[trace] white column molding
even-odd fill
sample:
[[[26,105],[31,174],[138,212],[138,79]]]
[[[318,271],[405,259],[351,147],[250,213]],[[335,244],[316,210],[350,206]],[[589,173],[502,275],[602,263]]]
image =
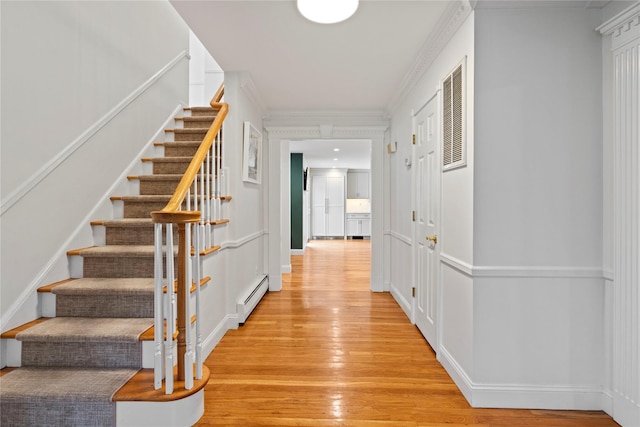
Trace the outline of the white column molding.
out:
[[[612,104],[604,106],[613,110],[610,134],[613,157],[613,216],[613,258],[612,333],[612,372],[613,418],[623,426],[640,426],[640,323],[639,319],[640,299],[640,243],[640,142],[639,125],[640,75],[640,1],[597,29],[605,36],[604,43],[611,49],[612,63],[605,67],[611,67],[612,81],[604,84],[610,84]]]
[[[383,254],[383,226],[385,217],[384,208],[388,203],[389,197],[388,190],[384,183],[388,178],[388,174],[383,165],[385,149],[385,135],[388,125],[384,124],[369,126],[327,126],[327,122],[318,125],[308,126],[274,126],[264,125],[268,135],[270,172],[269,183],[269,201],[280,200],[283,196],[281,189],[281,170],[280,165],[281,157],[289,154],[283,150],[284,142],[296,140],[328,138],[335,139],[366,139],[372,141],[371,177],[372,185],[371,205],[372,211],[371,248],[371,291],[384,291],[383,267],[384,263]],[[283,245],[290,245],[282,239],[281,220],[283,214],[280,203],[269,202],[269,262],[270,290],[280,290],[282,285],[281,278],[281,272]]]

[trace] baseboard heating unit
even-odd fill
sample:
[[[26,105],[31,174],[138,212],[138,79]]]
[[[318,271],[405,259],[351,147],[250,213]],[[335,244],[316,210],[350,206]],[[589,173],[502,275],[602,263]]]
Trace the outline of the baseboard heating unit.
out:
[[[269,283],[268,278],[268,274],[260,277],[255,281],[256,285],[248,289],[250,289],[248,293],[244,295],[238,300],[237,307],[238,320],[240,325],[244,324],[251,313],[255,308],[267,291]]]

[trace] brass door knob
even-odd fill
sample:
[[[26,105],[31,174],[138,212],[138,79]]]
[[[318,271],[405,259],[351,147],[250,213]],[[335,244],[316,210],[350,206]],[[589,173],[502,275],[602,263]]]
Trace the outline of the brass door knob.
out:
[[[431,241],[435,244],[433,245],[437,244],[438,239],[437,235],[433,235],[435,236],[428,236],[427,235],[426,240]]]

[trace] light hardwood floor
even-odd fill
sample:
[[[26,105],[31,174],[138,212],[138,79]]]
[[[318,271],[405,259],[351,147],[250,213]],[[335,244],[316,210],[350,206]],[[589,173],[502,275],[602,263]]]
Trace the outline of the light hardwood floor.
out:
[[[369,289],[370,241],[311,241],[304,256],[292,256],[293,273],[283,276],[282,292],[268,293],[243,327],[228,332],[205,362],[212,373],[205,392],[205,413],[198,425],[235,426],[403,426],[576,426],[605,427],[619,425],[602,412],[484,409],[472,409],[434,356],[434,352],[388,293],[372,293]]]

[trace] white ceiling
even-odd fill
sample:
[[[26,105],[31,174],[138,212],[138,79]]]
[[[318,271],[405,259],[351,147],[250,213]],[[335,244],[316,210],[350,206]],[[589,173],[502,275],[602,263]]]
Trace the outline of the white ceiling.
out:
[[[173,5],[223,70],[248,73],[264,106],[269,112],[278,111],[310,112],[385,111],[398,95],[407,76],[441,17],[454,2],[431,0],[361,0],[359,9],[353,17],[341,23],[330,25],[315,24],[306,20],[297,10],[295,0],[260,0],[256,1],[236,0],[172,0]],[[370,168],[370,143],[366,141],[321,141],[299,141],[291,144],[291,152],[303,152],[310,168],[344,168],[363,169]],[[341,148],[339,152],[332,151],[337,147]]]
[[[300,111],[385,110],[401,86],[405,77],[441,16],[452,2],[432,0],[361,0],[359,9],[351,18],[341,23],[328,25],[312,23],[304,18],[298,11],[294,0],[260,0],[256,1],[234,0],[172,0],[172,4],[224,71],[248,72],[266,108],[271,111],[275,110]]]
[[[365,140],[303,140],[303,141],[290,141],[290,151],[293,153],[304,153],[304,159],[310,168],[334,168],[357,169],[370,169],[371,165],[371,141]]]
[[[360,7],[352,17],[342,23],[325,25],[308,22],[297,10],[295,0],[171,0],[172,4],[224,71],[248,73],[266,112],[343,113],[363,111],[383,113],[391,108],[413,77],[413,72],[421,66],[420,61],[438,32],[439,25],[455,12],[460,0],[360,0]],[[336,166],[358,168],[371,164],[363,149],[351,149],[361,143],[346,141],[323,141],[306,141],[291,149],[304,152],[312,167],[330,167],[334,165],[334,146],[339,143],[343,148]],[[601,7],[610,2],[606,0],[470,0],[473,7],[530,7],[536,5],[571,7]]]

